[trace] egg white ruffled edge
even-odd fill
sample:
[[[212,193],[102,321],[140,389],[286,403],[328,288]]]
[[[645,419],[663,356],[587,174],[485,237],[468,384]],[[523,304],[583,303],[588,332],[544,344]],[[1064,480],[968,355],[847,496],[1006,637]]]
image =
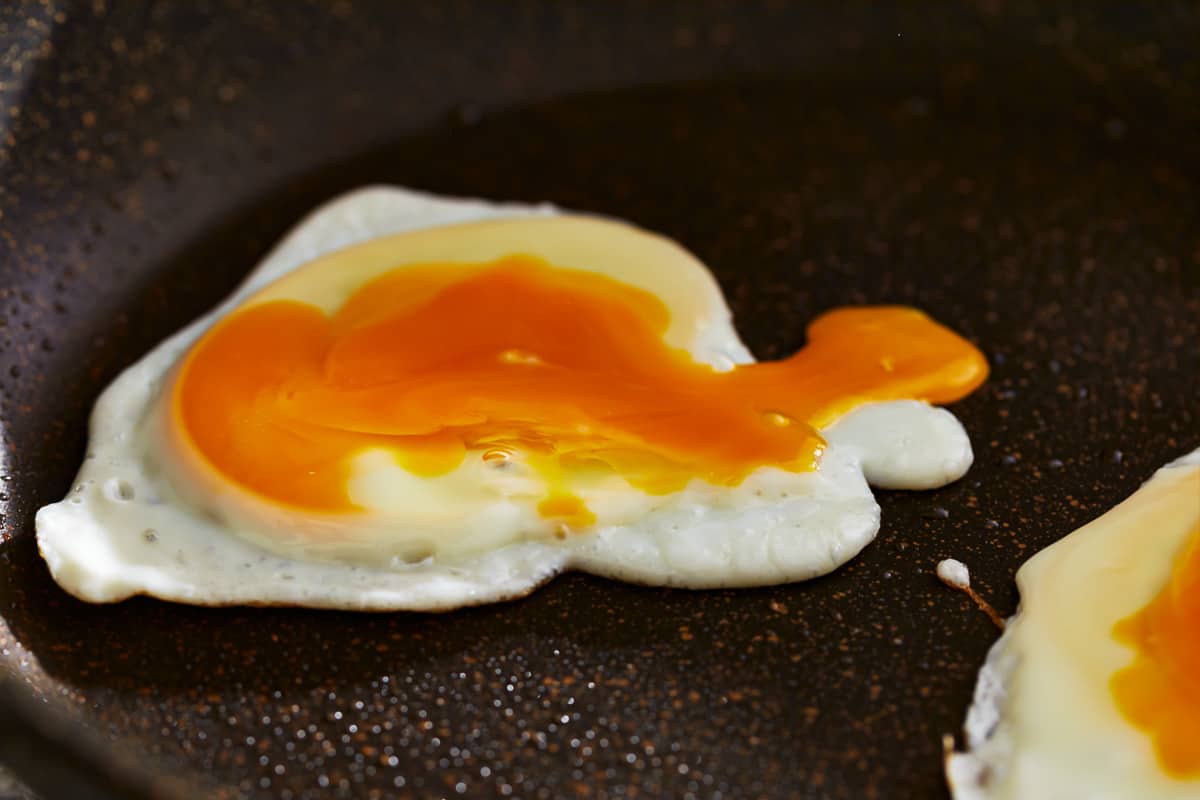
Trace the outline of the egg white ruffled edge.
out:
[[[980,670],[964,723],[965,750],[946,753],[944,764],[945,775],[954,800],[988,800],[991,796],[990,783],[1004,773],[1012,757],[1013,744],[1004,726],[1003,711],[1012,677],[1019,665],[1019,659],[1012,646],[1019,629],[1022,610],[1018,607],[1017,612],[1007,620],[1005,631],[990,649]],[[1156,470],[1149,480],[1169,471],[1200,466],[1200,447]]]
[[[133,565],[114,557],[113,547],[138,548],[142,530],[107,531],[88,507],[112,495],[112,487],[98,485],[99,466],[86,459],[72,495],[37,512],[38,546],[56,581],[74,595],[92,602],[112,602],[137,594],[205,605],[292,605],[369,610],[442,610],[523,596],[565,570],[573,568],[637,583],[698,588],[763,585],[808,579],[831,571],[855,556],[877,534],[880,511],[866,482],[888,488],[936,488],[959,478],[972,463],[971,445],[959,421],[949,412],[913,400],[863,405],[823,431],[829,443],[819,470],[799,476],[771,469],[757,470],[739,489],[760,495],[779,491],[778,501],[721,514],[695,501],[657,516],[654,535],[625,526],[608,527],[561,542],[520,542],[456,564],[424,563],[394,567],[307,563],[272,555],[228,533],[219,557],[230,560],[231,575],[220,588],[191,581],[189,566]],[[133,399],[144,409],[157,390],[154,382],[217,319],[264,285],[319,255],[368,239],[428,227],[493,218],[554,214],[556,208],[443,198],[392,187],[367,187],[332,200],[303,219],[225,302],[160,345],[116,379],[98,400],[92,416],[89,443],[131,435],[121,428],[118,406]],[[703,344],[741,363],[754,360],[732,330],[714,332]],[[251,583],[236,578],[236,564],[264,580]],[[150,484],[135,490],[153,492]]]

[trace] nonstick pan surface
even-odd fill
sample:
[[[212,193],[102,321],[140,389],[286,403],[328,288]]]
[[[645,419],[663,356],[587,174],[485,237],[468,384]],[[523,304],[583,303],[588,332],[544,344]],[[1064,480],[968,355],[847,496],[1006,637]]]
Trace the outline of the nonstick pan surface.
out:
[[[1125,497],[1160,464],[1200,445],[1200,74],[1196,4],[949,4],[631,3],[117,3],[19,3],[0,10],[0,435],[0,754],[46,796],[380,797],[385,796],[942,797],[941,735],[957,732],[994,627],[932,576],[937,560],[952,555],[970,564],[976,587],[1007,614],[1017,605],[1011,576],[1023,560]],[[976,464],[964,480],[934,493],[880,493],[884,523],[878,539],[847,567],[814,582],[758,590],[693,592],[639,588],[572,574],[523,600],[441,615],[191,608],[141,598],[106,607],[79,603],[54,586],[35,549],[33,513],[65,493],[82,456],[89,408],[103,386],[154,344],[217,302],[300,215],[334,194],[368,183],[391,183],[443,193],[541,202],[628,218],[679,239],[714,269],[751,349],[765,359],[794,352],[812,315],[838,304],[887,302],[916,305],[972,339],[989,355],[994,375],[955,409],[975,442]]]

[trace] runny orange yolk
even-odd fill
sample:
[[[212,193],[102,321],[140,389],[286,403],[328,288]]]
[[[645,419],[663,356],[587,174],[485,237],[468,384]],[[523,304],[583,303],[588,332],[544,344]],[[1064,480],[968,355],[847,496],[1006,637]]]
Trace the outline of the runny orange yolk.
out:
[[[1118,623],[1113,632],[1120,641],[1136,648],[1135,661],[1112,676],[1111,687],[1118,707],[1133,724],[1150,734],[1159,762],[1167,773],[1178,778],[1200,778],[1200,523],[1190,533],[1188,543],[1174,566],[1170,582],[1145,608]]]
[[[172,391],[173,425],[220,476],[270,501],[306,510],[337,513],[358,510],[346,491],[353,456],[369,448],[386,448],[403,468],[425,477],[448,473],[469,457],[487,462],[521,458],[551,487],[540,506],[541,516],[583,527],[595,518],[570,488],[569,476],[617,474],[645,492],[662,494],[682,488],[692,477],[732,486],[766,464],[795,472],[816,468],[824,443],[817,430],[861,402],[907,398],[946,403],[965,396],[985,379],[986,361],[972,345],[916,310],[898,307],[849,308],[827,313],[809,326],[809,345],[788,359],[718,371],[663,343],[671,312],[656,295],[598,274],[553,267],[531,256],[513,255],[489,264],[405,266],[363,284],[332,316],[303,301],[273,300],[247,305],[210,330],[185,357]]]

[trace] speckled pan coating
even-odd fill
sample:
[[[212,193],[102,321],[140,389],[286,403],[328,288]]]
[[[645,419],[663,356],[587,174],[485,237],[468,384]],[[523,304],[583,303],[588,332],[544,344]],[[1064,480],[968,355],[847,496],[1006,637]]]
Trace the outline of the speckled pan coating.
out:
[[[995,2],[907,11],[851,5],[596,2],[566,4],[322,3],[210,2],[207,10],[143,3],[7,4],[0,13],[0,555],[0,671],[34,699],[52,738],[58,716],[154,777],[154,790],[224,797],[453,796],[939,797],[941,734],[957,730],[994,628],[933,576],[937,560],[953,555],[970,565],[973,585],[1006,612],[1016,604],[1010,577],[1024,558],[1125,497],[1160,464],[1200,444],[1200,63],[1200,17],[1194,4],[1064,8]],[[309,208],[345,189],[372,181],[614,213],[681,239],[717,272],[747,342],[761,358],[793,352],[811,315],[838,303],[913,303],[978,342],[993,360],[992,382],[954,409],[974,436],[977,464],[965,480],[937,493],[883,494],[883,531],[862,557],[826,580],[769,590],[694,593],[643,589],[570,575],[523,601],[446,615],[361,615],[266,609],[203,610],[140,600],[105,608],[81,605],[53,586],[33,547],[33,511],[65,492],[81,457],[89,405],[119,369],[225,294],[279,234]]]

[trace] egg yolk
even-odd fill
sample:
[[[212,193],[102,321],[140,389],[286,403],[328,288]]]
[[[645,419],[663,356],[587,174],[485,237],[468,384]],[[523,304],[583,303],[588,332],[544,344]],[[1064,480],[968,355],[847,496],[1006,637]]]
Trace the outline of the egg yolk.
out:
[[[1145,608],[1118,623],[1113,632],[1118,640],[1136,649],[1135,661],[1112,676],[1111,688],[1119,709],[1135,725],[1151,735],[1158,760],[1167,773],[1178,778],[1200,778],[1200,523],[1190,533],[1189,542],[1174,566],[1170,582]]]
[[[332,314],[293,299],[252,302],[213,327],[185,357],[172,390],[173,423],[190,445],[225,479],[275,503],[313,511],[341,513],[359,509],[346,493],[353,455],[383,447],[408,471],[425,477],[448,473],[470,458],[501,462],[519,456],[549,487],[539,509],[542,517],[580,528],[596,519],[571,489],[572,475],[617,475],[648,493],[667,494],[698,478],[720,485],[735,485],[760,466],[799,471],[815,469],[824,444],[816,430],[862,402],[910,398],[942,403],[962,398],[986,378],[986,361],[972,345],[916,310],[899,307],[846,308],[827,313],[809,326],[808,345],[790,358],[718,371],[663,343],[671,313],[658,296],[599,274],[552,266],[532,256],[514,255],[487,264],[434,264],[399,267],[362,285]]]

